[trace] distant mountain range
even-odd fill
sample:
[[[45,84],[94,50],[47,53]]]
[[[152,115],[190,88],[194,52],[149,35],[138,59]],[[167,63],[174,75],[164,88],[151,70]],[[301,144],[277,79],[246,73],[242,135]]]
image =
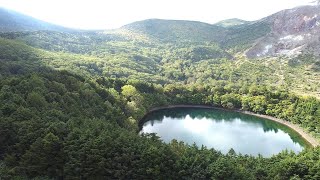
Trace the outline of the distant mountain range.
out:
[[[103,33],[118,39],[137,40],[139,41],[163,43],[184,43],[186,42],[199,43],[207,42],[216,44],[225,51],[236,53],[240,52],[250,58],[273,57],[286,56],[291,57],[295,57],[300,54],[312,54],[316,56],[320,56],[320,6],[304,6],[282,11],[257,21],[250,22],[238,19],[231,19],[219,22],[215,24],[209,24],[195,21],[171,20],[151,19],[132,23],[115,30],[107,30]],[[64,32],[69,32],[73,30],[52,24],[6,9],[0,8],[0,32],[35,31],[44,30]]]
[[[29,31],[47,30],[56,31],[71,31],[71,29],[60,26],[42,21],[32,17],[10,10],[3,8],[0,7],[0,32],[8,32]]]

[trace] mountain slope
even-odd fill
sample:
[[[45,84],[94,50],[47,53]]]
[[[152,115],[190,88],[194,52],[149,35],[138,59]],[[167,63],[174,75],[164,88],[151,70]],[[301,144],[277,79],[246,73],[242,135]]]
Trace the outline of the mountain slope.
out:
[[[207,41],[205,42],[220,41],[225,35],[225,28],[205,23],[193,21],[175,20],[169,20],[151,19],[148,20],[140,21],[129,24],[124,26],[119,29],[119,31],[125,31],[129,33],[142,34],[150,39],[157,40],[163,42],[194,42],[200,42]]]
[[[215,25],[223,27],[229,27],[241,25],[249,23],[250,22],[241,19],[233,18],[232,19],[228,19],[220,21],[214,24]]]
[[[270,25],[268,23],[261,21],[255,21],[253,22],[248,22],[248,23],[236,26],[232,26],[226,29],[228,30],[227,35],[221,43],[220,42],[221,46],[227,49],[230,49],[235,52],[242,52],[247,49],[251,47],[256,41],[270,33],[271,29]]]
[[[45,22],[29,16],[10,10],[3,8],[0,7],[0,32],[9,32],[16,31],[14,32],[21,31],[32,31],[43,30],[62,31],[71,31],[71,29]]]
[[[115,34],[120,34],[129,39],[142,40],[150,42],[184,44],[187,42],[196,43],[213,42],[226,51],[233,53],[244,52],[248,58],[260,58],[269,56],[276,57],[285,56],[291,58],[299,55],[310,54],[316,56],[320,56],[320,6],[302,6],[292,9],[284,10],[257,21],[249,22],[237,19],[226,20],[213,25],[193,21],[171,20],[150,19],[136,22],[126,25],[119,29],[115,30]]]
[[[195,21],[175,20],[170,20],[150,19],[147,20],[135,22],[124,26],[119,29],[112,31],[106,31],[107,34],[115,34],[126,38],[129,40],[138,40],[146,42],[159,43],[187,44],[186,42],[195,44],[204,43],[213,43],[226,50],[237,49],[233,51],[242,51],[251,46],[258,39],[264,36],[270,32],[269,24],[261,21],[248,22],[234,26],[228,26],[224,27],[214,24],[215,25]]]
[[[271,29],[270,33],[258,41],[256,43],[246,54],[249,58],[263,57],[268,56],[282,56],[295,57],[301,54],[312,54],[316,56],[320,56],[320,6],[304,6],[282,11],[260,20],[262,22],[268,23]]]

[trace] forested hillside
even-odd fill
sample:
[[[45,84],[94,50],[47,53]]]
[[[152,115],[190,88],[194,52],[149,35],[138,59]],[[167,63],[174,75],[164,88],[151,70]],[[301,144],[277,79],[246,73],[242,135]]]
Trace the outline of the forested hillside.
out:
[[[300,55],[292,58],[284,57],[249,59],[238,53],[234,54],[234,50],[225,50],[223,46],[229,46],[230,44],[220,45],[214,42],[189,42],[165,43],[147,42],[136,40],[128,40],[118,34],[106,34],[102,32],[88,32],[68,33],[48,31],[37,31],[35,32],[26,32],[4,33],[0,34],[1,40],[3,44],[10,43],[22,45],[37,51],[45,57],[40,59],[41,63],[59,69],[63,69],[67,70],[88,76],[97,76],[101,75],[111,77],[136,79],[162,84],[175,82],[183,84],[220,83],[230,82],[242,84],[262,84],[274,86],[281,86],[294,92],[303,95],[308,94],[319,98],[320,85],[319,84],[319,57],[312,55]],[[3,45],[3,56],[19,56],[19,51],[16,53],[5,53],[13,50],[11,46],[7,46]],[[244,36],[238,36],[237,33],[229,39],[236,39]],[[233,31],[240,31],[243,27],[237,27]],[[21,62],[14,62],[18,64]]]
[[[317,179],[319,175],[319,148],[308,149],[297,155],[285,152],[271,158],[254,157],[234,154],[233,150],[226,155],[214,150],[181,143],[174,141],[169,144],[163,144],[154,134],[141,136],[137,134],[139,120],[150,108],[171,104],[203,104],[229,108],[239,108],[283,118],[299,124],[315,135],[319,134],[320,102],[313,98],[300,98],[282,91],[267,89],[263,86],[253,86],[246,89],[235,87],[214,85],[204,88],[192,86],[188,87],[172,85],[163,86],[137,81],[126,81],[101,77],[94,80],[86,80],[85,78],[62,71],[51,70],[40,66],[37,72],[8,77],[0,81],[1,117],[0,125],[1,139],[0,155],[2,162],[0,167],[1,177],[7,179],[15,177],[99,178],[136,179],[154,178],[186,179],[191,177],[197,179],[217,178],[238,179],[269,179],[275,177],[286,180],[290,177],[298,177],[306,179]]]
[[[247,50],[273,30],[269,22],[263,20],[252,22],[227,22],[235,25],[213,25],[191,21],[173,21],[153,19],[134,23],[112,31],[63,31],[55,29],[16,29],[15,25],[9,25],[15,30],[1,31],[0,37],[0,179],[189,179],[320,179],[320,147],[308,148],[298,154],[286,151],[269,158],[237,154],[232,149],[226,154],[205,147],[174,141],[168,144],[164,143],[154,134],[139,134],[141,119],[149,110],[156,107],[177,104],[206,105],[230,109],[240,109],[280,118],[298,125],[316,138],[320,139],[320,61],[316,54],[306,53],[295,56],[262,56],[258,58],[249,59],[246,55]]]
[[[228,27],[242,25],[248,23],[248,21],[243,20],[236,18],[231,18],[233,19],[228,19],[220,21],[217,23],[214,24],[220,26],[224,27]]]

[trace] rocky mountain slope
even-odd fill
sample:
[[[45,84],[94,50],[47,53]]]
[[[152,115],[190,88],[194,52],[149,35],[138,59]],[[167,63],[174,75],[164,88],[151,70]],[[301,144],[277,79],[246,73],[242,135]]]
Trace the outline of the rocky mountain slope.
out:
[[[301,54],[312,54],[316,56],[320,56],[320,6],[303,6],[292,9],[284,10],[263,19],[259,21],[262,21],[268,23],[271,29],[270,33],[264,37],[260,39],[247,51],[246,55],[251,58],[270,56],[282,56],[295,57]]]

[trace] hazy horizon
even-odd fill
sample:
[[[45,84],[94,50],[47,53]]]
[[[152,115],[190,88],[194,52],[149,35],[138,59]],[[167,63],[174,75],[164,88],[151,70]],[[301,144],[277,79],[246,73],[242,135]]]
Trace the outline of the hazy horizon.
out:
[[[282,10],[310,4],[311,0],[286,0],[278,1],[274,0],[264,1],[245,0],[239,1],[231,0],[227,0],[219,2],[211,2],[208,0],[187,0],[183,1],[179,0],[175,1],[164,0],[160,1],[152,1],[142,0],[130,1],[126,0],[110,1],[93,0],[89,1],[79,1],[71,0],[67,1],[59,0],[54,1],[44,0],[30,0],[26,1],[20,0],[0,0],[0,6],[9,9],[25,14],[44,21],[67,27],[81,29],[111,29],[118,28],[126,24],[147,19],[189,20],[194,21],[199,21],[212,24],[227,19],[236,18],[249,21],[257,20]]]

